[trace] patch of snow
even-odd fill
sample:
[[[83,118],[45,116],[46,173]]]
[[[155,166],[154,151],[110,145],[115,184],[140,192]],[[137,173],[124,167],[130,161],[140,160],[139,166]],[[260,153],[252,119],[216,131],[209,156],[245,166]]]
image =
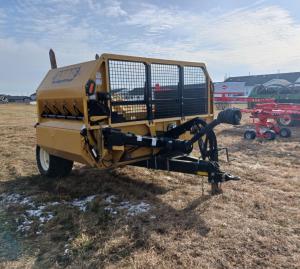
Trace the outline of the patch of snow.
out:
[[[31,217],[39,217],[43,214],[43,210],[45,207],[46,206],[41,206],[36,209],[26,210],[26,213]]]
[[[46,205],[42,205],[44,206],[40,206],[36,209],[26,210],[27,215],[30,217],[38,217],[40,222],[43,223],[47,222],[53,218],[54,217],[52,212],[48,212],[43,210],[46,208]]]
[[[32,225],[33,221],[28,219],[25,215],[20,216],[24,219],[22,220],[21,224],[18,225],[17,230],[18,231],[24,232],[29,230],[31,227],[31,223]]]
[[[13,194],[7,194],[3,193],[5,194],[1,194],[0,197],[1,202],[5,205],[8,206],[12,204],[20,204],[25,206],[34,207],[35,205],[30,197],[23,197],[19,194],[11,193]]]
[[[30,230],[31,226],[36,219],[38,219],[40,226],[47,222],[51,219],[53,218],[53,213],[48,211],[45,211],[46,207],[51,203],[38,206],[34,203],[31,197],[23,197],[19,194],[11,193],[13,194],[5,194],[5,193],[0,195],[0,200],[3,205],[7,208],[12,205],[16,204],[21,205],[28,207],[29,207],[29,209],[25,210],[25,214],[23,214],[14,221],[19,224],[17,227],[17,231],[24,232],[26,232]],[[40,235],[41,230],[35,233]]]
[[[144,213],[148,212],[151,208],[152,207],[148,204],[144,202],[141,202],[137,204],[131,203],[128,201],[123,201],[117,206],[115,208],[111,206],[105,207],[105,210],[112,214],[117,214],[118,212],[119,211],[126,210],[128,216],[135,216]]]
[[[46,204],[48,205],[46,206],[53,206],[60,205],[60,203],[58,202],[51,202]]]
[[[117,213],[116,209],[113,208],[108,206],[109,207],[105,207],[104,210],[111,214],[116,215],[118,212]]]
[[[22,198],[24,199],[20,201],[20,204],[24,205],[28,205],[32,207],[36,206],[35,205],[32,201],[31,198],[27,197],[24,197],[26,198]]]
[[[123,201],[125,202],[121,202],[120,204],[121,205],[116,208],[123,210],[121,209],[129,209],[130,205],[131,204],[127,201]]]
[[[128,212],[127,215],[131,216],[135,216],[140,214],[148,212],[150,209],[151,208],[149,204],[142,202],[138,203],[140,204],[133,205],[135,204],[130,204],[128,208]]]
[[[106,202],[111,204],[115,202],[112,201],[117,199],[118,198],[114,195],[111,195],[105,198],[105,200]]]
[[[22,225],[18,225],[17,230],[17,232],[24,232],[29,230],[31,226],[30,225],[20,224]]]
[[[47,214],[48,215],[39,217],[39,221],[42,223],[47,222],[53,218],[54,217],[52,213],[51,215],[51,212],[47,212]]]
[[[55,206],[64,205],[68,205],[76,207],[81,211],[85,212],[89,203],[95,199],[96,195],[88,196],[82,199],[75,199],[71,201],[54,202],[50,202],[37,206],[31,197],[23,197],[19,194],[14,193],[10,194],[2,193],[0,196],[0,202],[3,206],[7,208],[12,205],[15,204],[26,206],[27,208],[24,213],[20,217],[16,218],[17,227],[17,231],[24,232],[29,231],[34,221],[39,221],[39,228],[36,234],[42,234],[41,228],[44,224],[51,220],[54,216],[53,212],[47,210],[48,207]],[[115,215],[124,210],[127,216],[136,216],[140,214],[148,212],[151,208],[151,206],[144,202],[135,203],[127,201],[118,202],[118,197],[114,195],[110,195],[105,198],[105,202],[110,204],[103,209],[110,214]],[[149,218],[156,218],[154,215]]]
[[[74,200],[70,203],[71,205],[79,208],[79,210],[85,212],[87,208],[87,204],[93,200],[96,196],[97,195],[92,195],[80,200],[81,199],[76,199]]]
[[[14,194],[15,193],[11,194],[8,195],[6,194],[1,194],[1,197],[0,195],[3,204],[13,203],[11,204],[19,203],[21,198],[22,197],[18,194]]]

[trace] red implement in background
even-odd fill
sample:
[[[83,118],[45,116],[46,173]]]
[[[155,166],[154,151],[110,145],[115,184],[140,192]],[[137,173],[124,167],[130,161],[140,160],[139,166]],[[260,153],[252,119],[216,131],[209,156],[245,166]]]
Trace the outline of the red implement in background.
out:
[[[290,104],[286,104],[268,103],[266,104],[258,104],[252,109],[241,109],[241,113],[249,113],[251,114],[250,118],[252,118],[255,129],[250,129],[246,130],[244,134],[244,138],[249,139],[253,139],[256,137],[266,138],[269,140],[275,139],[276,135],[280,135],[282,137],[291,137],[291,130],[285,127],[280,127],[279,123],[291,121],[292,117],[300,118],[300,105]]]

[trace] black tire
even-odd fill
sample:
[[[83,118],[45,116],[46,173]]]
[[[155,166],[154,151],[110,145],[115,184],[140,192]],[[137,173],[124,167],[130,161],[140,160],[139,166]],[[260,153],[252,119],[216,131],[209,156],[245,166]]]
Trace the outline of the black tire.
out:
[[[288,128],[281,128],[279,132],[280,137],[286,138],[291,137],[291,130]]]
[[[267,130],[264,134],[266,139],[269,140],[274,140],[276,137],[276,133],[272,130]]]
[[[63,158],[59,157],[49,154],[47,152],[38,146],[36,146],[36,160],[38,169],[42,176],[43,175],[49,177],[65,177],[69,175],[72,169],[73,165],[73,161],[67,160]],[[42,155],[46,153],[47,155],[48,154],[48,158],[47,165],[44,163]]]
[[[253,130],[246,130],[244,133],[244,138],[248,140],[252,140],[256,138],[256,132]]]

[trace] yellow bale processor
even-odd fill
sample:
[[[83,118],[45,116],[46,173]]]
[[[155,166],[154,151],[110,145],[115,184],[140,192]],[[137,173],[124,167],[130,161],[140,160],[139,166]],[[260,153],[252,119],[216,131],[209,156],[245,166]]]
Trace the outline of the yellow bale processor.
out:
[[[66,176],[71,172],[74,160],[92,167],[104,169],[125,165],[131,165],[163,170],[173,171],[206,176],[213,187],[213,191],[218,191],[219,183],[233,179],[239,179],[220,170],[218,163],[218,153],[217,140],[213,128],[220,123],[239,124],[241,117],[239,110],[228,109],[219,113],[218,117],[214,120],[213,101],[213,84],[203,63],[156,59],[106,54],[97,56],[95,60],[64,67],[57,68],[54,52],[50,50],[51,69],[41,83],[37,91],[37,99],[38,121],[36,125],[37,141],[36,156],[38,168],[41,174],[50,177],[59,177]],[[195,144],[199,147],[199,158],[189,156]]]

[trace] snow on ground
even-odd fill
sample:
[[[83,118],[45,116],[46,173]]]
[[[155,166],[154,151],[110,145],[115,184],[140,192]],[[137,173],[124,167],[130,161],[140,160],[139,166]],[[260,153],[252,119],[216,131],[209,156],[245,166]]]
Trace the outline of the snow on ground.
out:
[[[21,223],[17,226],[17,231],[24,232],[29,231],[31,227],[32,223],[33,225],[33,220],[29,220],[26,216],[27,215],[22,214],[21,216],[22,217],[18,219],[17,217],[16,221],[17,223]]]
[[[116,215],[119,211],[126,210],[127,212],[127,216],[135,216],[144,213],[148,212],[151,208],[152,207],[148,204],[144,202],[135,203],[127,201],[124,201],[117,203],[117,197],[113,195],[109,196],[104,200],[110,205],[105,207],[105,210],[112,214]]]
[[[78,207],[79,210],[85,212],[87,208],[87,204],[93,200],[96,196],[97,195],[92,195],[80,200],[81,199],[76,199],[70,202],[71,205],[77,207]]]
[[[120,206],[116,207],[119,209],[127,209],[128,213],[126,214],[129,216],[134,216],[138,215],[142,213],[144,213],[150,210],[150,205],[143,202],[141,202],[137,204],[131,204],[130,202],[126,201],[125,202],[121,202]]]
[[[53,218],[55,214],[48,208],[50,207],[64,205],[75,207],[82,212],[86,212],[89,203],[93,201],[98,195],[93,195],[80,199],[75,199],[71,201],[51,202],[46,203],[38,205],[31,197],[24,197],[19,194],[14,193],[10,194],[2,193],[4,194],[0,194],[0,206],[7,209],[13,205],[21,205],[26,208],[23,214],[21,214],[17,219],[16,217],[17,231],[25,233],[30,230],[34,222],[39,222],[38,230],[35,234],[41,234],[42,226]],[[148,212],[151,208],[151,206],[143,201],[139,202],[119,201],[118,197],[114,195],[110,195],[105,198],[105,203],[108,205],[104,208],[109,214],[115,215],[121,212],[125,212],[126,216],[136,216],[140,214]]]
[[[26,209],[23,214],[20,215],[16,220],[17,227],[17,231],[22,232],[26,232],[30,230],[35,220],[39,222],[39,228],[37,234],[41,233],[41,228],[43,225],[54,217],[54,213],[46,209],[54,203],[47,203],[42,205],[38,205],[33,201],[31,197],[23,197],[19,194],[11,193],[13,194],[7,194],[5,193],[0,195],[0,205],[7,209],[8,208],[13,205],[23,205]]]

